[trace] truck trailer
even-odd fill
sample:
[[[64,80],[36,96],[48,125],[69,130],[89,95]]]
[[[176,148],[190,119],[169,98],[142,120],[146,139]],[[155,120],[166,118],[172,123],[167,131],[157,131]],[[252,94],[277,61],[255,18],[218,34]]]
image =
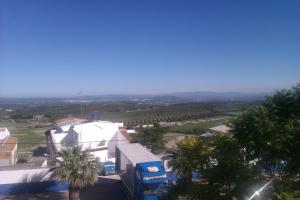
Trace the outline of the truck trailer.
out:
[[[127,196],[131,199],[138,200],[151,200],[162,199],[166,194],[166,189],[168,181],[162,160],[153,154],[147,149],[138,143],[132,143],[128,144],[117,145],[116,150],[116,169],[119,174],[124,185],[129,195]]]

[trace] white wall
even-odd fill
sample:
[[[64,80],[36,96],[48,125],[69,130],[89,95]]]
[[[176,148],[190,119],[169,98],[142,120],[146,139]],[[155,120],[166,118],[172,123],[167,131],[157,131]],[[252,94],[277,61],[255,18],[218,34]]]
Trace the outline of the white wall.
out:
[[[1,158],[0,161],[0,166],[9,166],[10,164],[10,158]],[[0,178],[1,180],[1,175]]]
[[[15,165],[17,161],[17,155],[18,157],[17,150],[17,145],[16,143],[15,147],[11,153],[11,165]]]
[[[53,142],[56,143],[61,143],[62,140],[66,137],[68,133],[52,133],[51,135],[53,139]]]
[[[0,185],[3,184],[21,183],[34,182],[46,181],[49,179],[50,173],[48,175],[47,173],[49,170],[49,168],[39,168],[37,169],[16,170],[12,170],[0,171]]]
[[[1,131],[0,134],[0,139],[3,139],[10,135],[10,133],[7,128],[4,128],[4,131]]]
[[[92,148],[101,146],[100,143],[102,141],[108,141],[112,139],[115,134],[118,130],[119,125],[116,123],[101,121],[95,121],[97,122],[86,123],[79,125],[75,125],[74,127],[74,131],[78,133],[79,137],[79,143],[82,143],[84,149],[85,148]],[[107,146],[107,144],[103,145],[103,146]]]
[[[107,147],[109,150],[104,150],[93,152],[92,153],[95,157],[99,158],[101,162],[109,160],[114,160],[115,156],[115,149],[117,144],[124,143],[129,143],[125,137],[120,133],[119,128],[121,126],[123,126],[123,123],[116,123],[104,121],[96,121],[92,122],[74,125],[73,130],[69,130],[68,132],[64,133],[51,133],[52,138],[57,150],[62,150],[61,149],[65,142],[76,142],[73,140],[77,140],[78,144],[82,145],[83,149],[93,149],[101,147]]]
[[[59,151],[65,147],[69,145],[67,144],[72,144],[74,141],[74,137],[72,133],[66,132],[68,133],[51,133],[51,136],[53,140],[55,146],[58,151]]]
[[[112,140],[108,142],[108,152],[110,156],[115,157],[116,146],[122,144],[129,144],[129,142],[123,134],[119,131],[117,131],[111,139]]]
[[[91,152],[91,153],[94,157],[99,159],[100,162],[103,162],[108,161],[108,151],[106,150],[103,150],[99,151]]]

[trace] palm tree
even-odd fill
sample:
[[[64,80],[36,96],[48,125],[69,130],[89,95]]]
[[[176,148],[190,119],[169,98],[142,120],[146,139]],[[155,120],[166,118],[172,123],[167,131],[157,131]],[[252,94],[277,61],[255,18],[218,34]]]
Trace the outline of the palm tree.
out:
[[[59,154],[62,159],[56,159],[56,166],[50,170],[52,172],[51,177],[58,181],[67,181],[69,185],[69,200],[80,200],[79,193],[80,189],[93,184],[97,181],[98,175],[97,173],[98,169],[98,164],[96,160],[92,158],[92,156],[88,151],[83,151],[81,147],[77,146],[70,149],[62,150]]]

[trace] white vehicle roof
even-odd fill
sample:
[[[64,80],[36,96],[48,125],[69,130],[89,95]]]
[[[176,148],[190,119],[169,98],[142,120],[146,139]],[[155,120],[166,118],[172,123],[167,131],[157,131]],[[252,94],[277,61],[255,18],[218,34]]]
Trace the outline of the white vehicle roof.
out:
[[[136,165],[138,163],[148,162],[155,161],[161,161],[161,159],[152,153],[147,149],[140,144],[138,143],[132,143],[128,144],[121,144],[116,147],[131,161],[133,165]]]

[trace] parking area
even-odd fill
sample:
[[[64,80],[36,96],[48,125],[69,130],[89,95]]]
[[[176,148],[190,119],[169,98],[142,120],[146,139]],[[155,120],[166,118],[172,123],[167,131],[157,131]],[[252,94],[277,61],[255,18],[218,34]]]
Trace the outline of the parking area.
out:
[[[99,177],[99,182],[93,186],[83,189],[80,193],[80,199],[83,200],[126,200],[126,193],[124,192],[124,188],[118,176],[109,176],[107,177]],[[68,198],[68,191],[59,191],[61,192],[57,192],[49,193],[50,192],[31,194],[14,195],[8,196],[0,196],[0,200],[55,200],[67,200]]]

